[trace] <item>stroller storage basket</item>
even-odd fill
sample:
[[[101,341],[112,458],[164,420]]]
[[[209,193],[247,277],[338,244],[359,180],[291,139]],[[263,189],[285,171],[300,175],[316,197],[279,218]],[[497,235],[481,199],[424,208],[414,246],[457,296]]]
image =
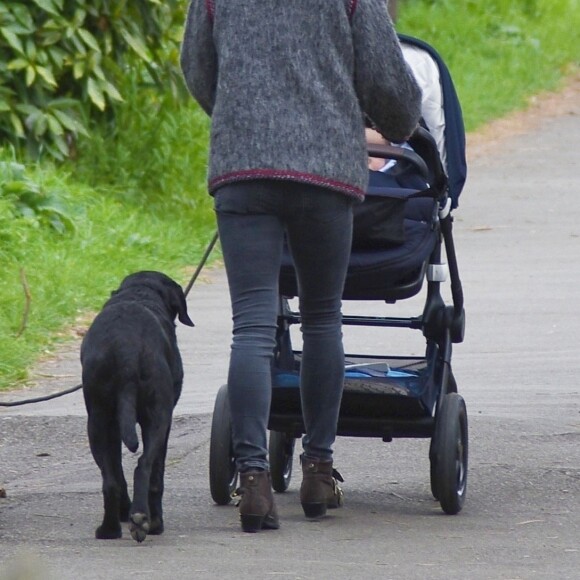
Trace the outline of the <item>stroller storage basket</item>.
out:
[[[395,437],[431,437],[433,429],[433,413],[437,392],[433,379],[434,373],[432,367],[436,362],[417,357],[385,357],[361,355],[346,355],[345,381],[337,434],[346,436],[379,437],[389,441]],[[301,412],[298,377],[301,354],[294,353],[296,366],[294,370],[275,370],[273,374],[273,391],[269,429],[291,433],[298,438],[304,431]]]

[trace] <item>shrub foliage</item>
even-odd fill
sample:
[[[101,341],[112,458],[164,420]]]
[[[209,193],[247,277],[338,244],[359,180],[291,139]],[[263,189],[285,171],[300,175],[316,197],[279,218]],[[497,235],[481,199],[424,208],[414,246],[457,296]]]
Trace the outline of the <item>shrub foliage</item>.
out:
[[[122,102],[121,81],[128,68],[137,69],[145,82],[176,91],[181,89],[176,49],[184,16],[184,1],[177,0],[11,0],[7,2],[0,1],[0,139],[26,148],[34,157],[45,151],[52,157],[62,159],[74,153],[74,144],[79,135],[87,134],[91,118],[114,114],[115,103]]]

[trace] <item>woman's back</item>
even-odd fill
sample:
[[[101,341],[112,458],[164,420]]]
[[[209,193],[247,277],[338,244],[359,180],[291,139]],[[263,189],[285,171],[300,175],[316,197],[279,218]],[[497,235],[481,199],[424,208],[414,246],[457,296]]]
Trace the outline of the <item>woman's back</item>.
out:
[[[289,179],[327,186],[358,197],[363,197],[367,178],[362,103],[367,114],[394,138],[406,135],[416,115],[413,104],[418,102],[418,91],[405,66],[396,37],[388,19],[385,0],[294,0],[215,0],[211,2],[193,0],[187,24],[182,60],[186,80],[192,93],[212,118],[209,179],[211,190],[231,181],[260,178]]]

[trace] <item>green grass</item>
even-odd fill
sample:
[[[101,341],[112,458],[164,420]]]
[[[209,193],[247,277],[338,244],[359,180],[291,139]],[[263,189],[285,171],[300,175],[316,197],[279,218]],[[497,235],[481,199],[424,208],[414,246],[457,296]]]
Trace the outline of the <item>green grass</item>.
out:
[[[467,131],[471,131],[491,120],[527,105],[529,97],[538,92],[557,88],[565,75],[571,71],[571,67],[580,65],[580,0],[400,0],[398,31],[418,37],[433,45],[443,57],[451,71],[463,109]]]
[[[189,280],[185,265],[196,265],[213,233],[213,223],[209,217],[210,209],[209,198],[204,204],[206,211],[185,210],[162,213],[120,201],[114,197],[74,182],[72,177],[48,165],[28,170],[29,178],[42,186],[42,190],[57,195],[74,226],[74,231],[60,233],[55,229],[37,225],[31,217],[16,217],[7,210],[6,200],[0,200],[0,231],[4,231],[1,254],[2,268],[0,272],[0,390],[25,379],[28,367],[58,340],[57,330],[73,323],[82,312],[98,309],[124,276],[133,271],[147,269],[163,270],[184,286]],[[26,299],[21,272],[25,275],[31,298],[27,322],[23,332],[19,335],[25,317]]]
[[[211,200],[205,191],[208,121],[191,100],[184,105],[169,94],[160,95],[152,88],[138,84],[136,75],[127,74],[123,91],[125,102],[118,110],[114,123],[104,120],[93,128],[91,138],[78,143],[76,159],[61,167],[45,162],[27,166],[25,176],[14,186],[14,179],[0,173],[0,389],[17,386],[27,379],[27,369],[60,339],[61,332],[83,314],[99,308],[124,275],[139,269],[160,269],[185,285],[192,267],[196,265],[215,229]],[[488,121],[525,106],[530,95],[558,87],[566,73],[580,64],[580,0],[400,0],[398,30],[428,41],[441,53],[451,70],[463,108],[467,130],[473,130]],[[27,321],[21,333],[27,303],[20,272],[24,273],[31,297]],[[0,149],[0,163],[14,162],[14,152]]]
[[[90,140],[82,141],[79,146],[79,154],[73,165],[76,179],[93,186],[104,187],[124,201],[158,207],[162,212],[188,210],[197,213],[198,208],[207,218],[206,168],[209,120],[189,96],[185,102],[179,101],[171,93],[160,95],[155,87],[141,85],[135,76],[129,74],[123,92],[126,101],[118,107],[114,123],[103,123],[95,127]]]

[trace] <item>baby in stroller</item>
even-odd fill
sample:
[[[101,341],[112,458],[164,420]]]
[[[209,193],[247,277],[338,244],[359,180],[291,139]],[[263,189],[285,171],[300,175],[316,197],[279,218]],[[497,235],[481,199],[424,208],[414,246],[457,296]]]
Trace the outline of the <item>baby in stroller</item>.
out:
[[[439,56],[431,47],[415,39],[400,35],[403,53],[422,91],[422,108],[421,131],[411,139],[419,142],[418,149],[423,155],[423,160],[429,162],[430,169],[423,167],[421,160],[410,154],[404,154],[400,149],[415,152],[410,142],[398,143],[389,143],[369,123],[366,129],[367,144],[371,150],[378,148],[385,154],[379,158],[369,154],[369,185],[367,198],[363,206],[355,209],[354,237],[353,249],[384,248],[402,243],[404,239],[404,206],[413,195],[412,190],[419,192],[430,187],[430,181],[435,180],[440,188],[451,173],[447,165],[446,118],[444,91],[448,93],[449,107],[455,117],[460,116],[459,104],[448,73]],[[452,122],[450,136],[455,154],[453,161],[457,165],[460,178],[455,178],[451,206],[456,207],[458,194],[465,178],[464,143],[462,139],[463,126],[458,129]]]
[[[422,98],[421,102],[422,118],[425,127],[434,138],[444,168],[446,164],[445,131],[445,116],[443,106],[443,99],[439,69],[433,57],[424,49],[402,41],[401,46],[403,54],[413,73],[422,91]],[[369,170],[385,172],[394,166],[397,161],[369,157]],[[383,145],[387,143],[379,132],[367,126],[366,133],[368,145]],[[409,143],[404,143],[399,146],[410,147]]]

